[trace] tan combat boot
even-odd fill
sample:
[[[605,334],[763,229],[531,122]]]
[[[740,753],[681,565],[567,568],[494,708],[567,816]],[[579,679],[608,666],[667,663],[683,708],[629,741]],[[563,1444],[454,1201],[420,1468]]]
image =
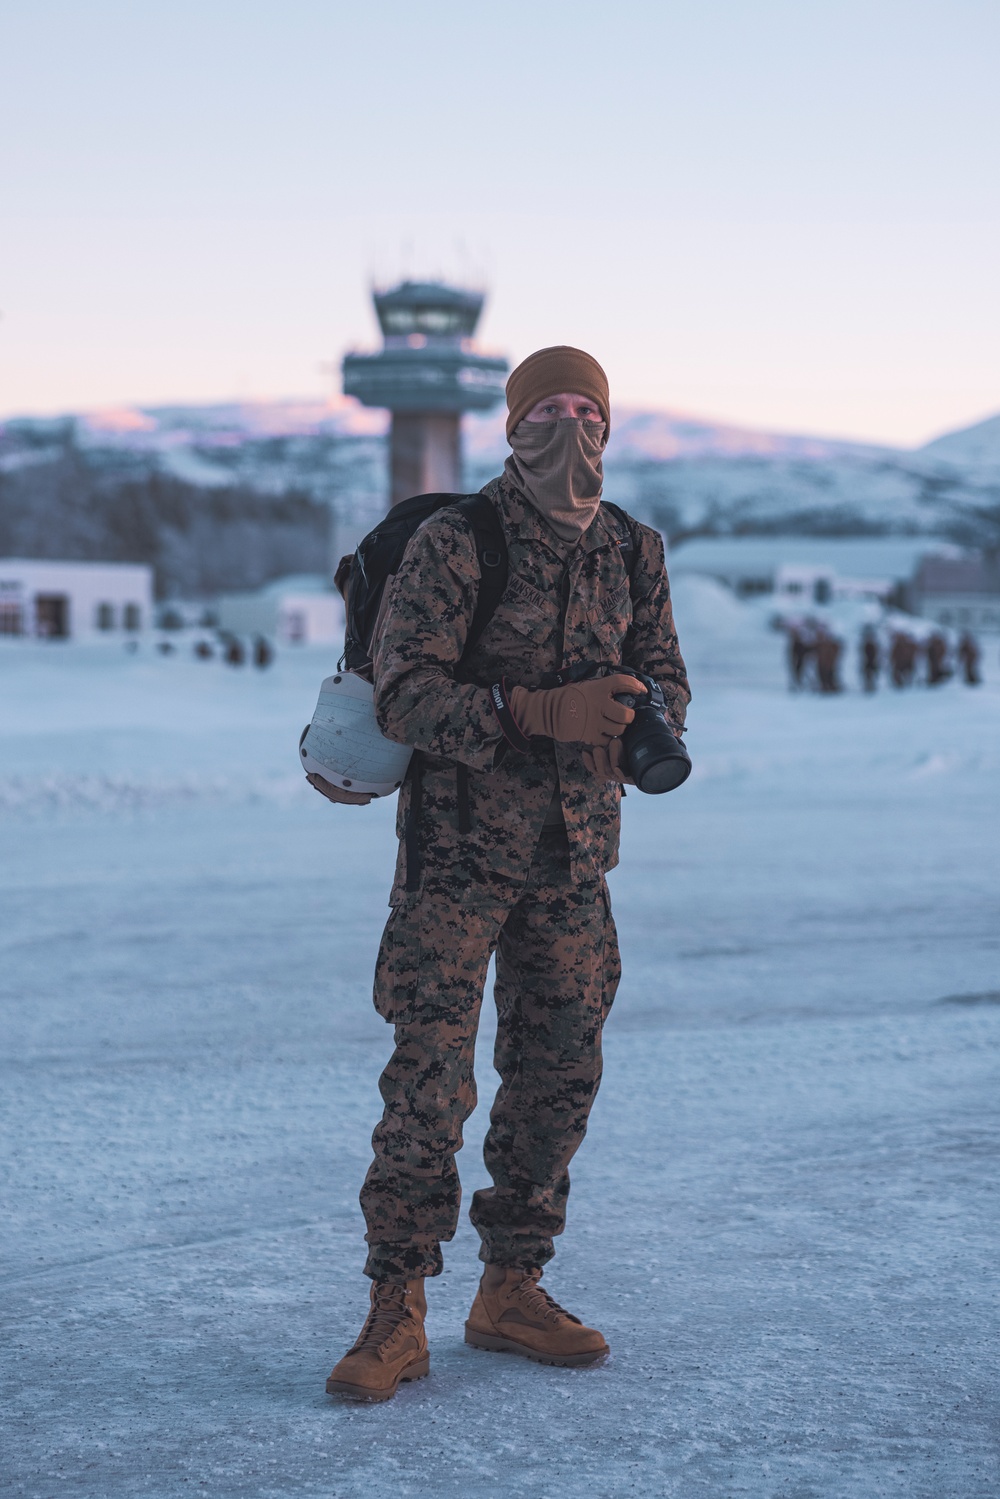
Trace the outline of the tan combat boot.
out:
[[[610,1351],[601,1333],[582,1324],[579,1319],[565,1311],[539,1284],[541,1270],[524,1271],[487,1264],[465,1328],[465,1342],[482,1349],[512,1352],[544,1364],[564,1366],[579,1366],[595,1363]]]
[[[388,1400],[396,1393],[399,1383],[421,1378],[429,1374],[429,1356],[424,1324],[426,1305],[423,1278],[404,1283],[371,1283],[371,1308],[357,1342],[334,1368],[326,1383],[326,1393],[372,1402]]]

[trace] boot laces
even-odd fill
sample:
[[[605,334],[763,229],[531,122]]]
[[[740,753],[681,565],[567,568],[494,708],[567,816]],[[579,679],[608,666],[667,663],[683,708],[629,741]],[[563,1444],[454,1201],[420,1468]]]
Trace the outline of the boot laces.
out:
[[[406,1289],[404,1285],[392,1283],[376,1283],[373,1303],[353,1351],[358,1351],[371,1347],[379,1347],[390,1340],[409,1313]]]
[[[550,1319],[554,1321],[570,1315],[539,1283],[537,1276],[530,1273],[524,1277],[517,1290],[523,1298],[525,1307],[529,1314],[540,1317],[543,1321]]]

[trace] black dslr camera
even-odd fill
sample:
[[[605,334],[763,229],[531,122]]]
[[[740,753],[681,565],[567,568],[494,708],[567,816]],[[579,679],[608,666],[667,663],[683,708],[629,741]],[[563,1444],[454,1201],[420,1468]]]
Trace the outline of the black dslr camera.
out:
[[[635,709],[635,717],[621,736],[624,752],[624,767],[634,780],[640,791],[651,794],[661,794],[675,789],[686,780],[692,770],[692,762],[682,742],[670,730],[665,720],[665,703],[660,685],[647,674],[621,667],[644,684],[645,695],[629,693],[616,694],[616,701]]]

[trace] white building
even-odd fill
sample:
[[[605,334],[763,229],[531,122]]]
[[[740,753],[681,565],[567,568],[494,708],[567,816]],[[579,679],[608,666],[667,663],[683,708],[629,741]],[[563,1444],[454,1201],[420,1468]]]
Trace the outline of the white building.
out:
[[[671,551],[668,566],[672,577],[692,572],[716,578],[740,596],[774,595],[776,603],[807,606],[842,601],[884,601],[901,596],[922,557],[929,553],[959,557],[960,549],[927,537],[726,537],[694,539]]]
[[[149,628],[152,621],[153,595],[152,569],[145,565],[98,562],[73,562],[0,558],[0,636],[54,639],[79,639],[115,632],[138,632]]]
[[[294,575],[270,583],[259,591],[224,595],[219,598],[215,611],[220,629],[239,635],[261,635],[282,645],[307,644],[334,644],[343,639],[344,615],[342,600],[327,578],[320,575]]]
[[[912,590],[917,611],[924,617],[941,625],[954,628],[993,631],[1000,630],[1000,563],[996,558],[974,556],[957,559],[924,558],[914,578]]]

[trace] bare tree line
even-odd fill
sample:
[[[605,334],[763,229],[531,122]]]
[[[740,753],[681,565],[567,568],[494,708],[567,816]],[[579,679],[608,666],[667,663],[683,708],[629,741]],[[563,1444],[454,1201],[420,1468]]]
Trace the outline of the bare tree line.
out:
[[[0,474],[0,555],[67,560],[95,560],[149,563],[154,569],[157,597],[207,597],[221,591],[257,588],[270,579],[291,573],[324,571],[328,564],[330,514],[328,506],[298,491],[266,496],[240,485],[222,489],[205,489],[155,471],[113,474],[90,467],[84,454],[67,446],[53,460],[30,463]]]

